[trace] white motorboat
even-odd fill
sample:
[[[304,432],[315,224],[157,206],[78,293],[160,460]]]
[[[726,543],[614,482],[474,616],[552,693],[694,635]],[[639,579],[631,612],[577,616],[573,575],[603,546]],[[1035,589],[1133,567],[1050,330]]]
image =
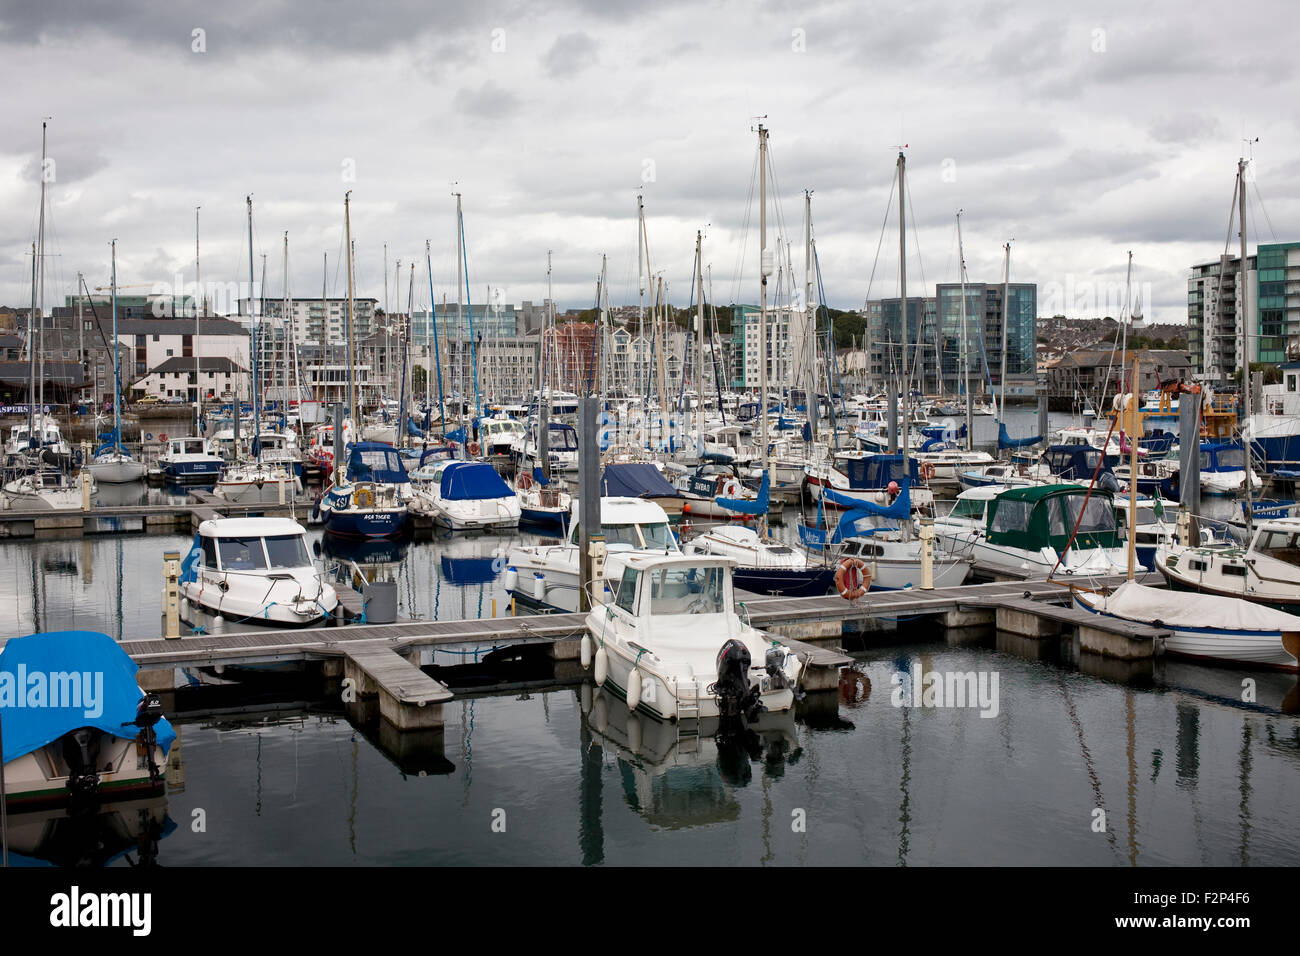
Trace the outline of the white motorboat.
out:
[[[870,588],[874,590],[900,590],[918,588],[922,585],[922,541],[908,529],[879,528],[869,535],[850,535],[843,539],[840,557],[858,559],[865,563],[870,573]],[[934,588],[956,587],[963,584],[972,571],[972,561],[968,554],[955,554],[937,547],[932,551],[931,562]]]
[[[209,452],[204,439],[200,437],[169,438],[157,461],[164,477],[173,482],[215,483],[218,479],[224,462],[220,456]]]
[[[202,522],[182,568],[180,617],[190,625],[210,623],[213,616],[233,625],[254,624],[281,628],[312,625],[333,614],[339,602],[336,592],[312,563],[303,527],[289,518],[216,518]]]
[[[1209,594],[1184,593],[1146,586],[1129,580],[1109,594],[1072,589],[1075,606],[1092,613],[1160,628],[1168,628],[1172,633],[1164,645],[1168,653],[1241,665],[1254,665],[1295,671],[1300,650],[1300,617],[1249,601]]]
[[[32,473],[22,474],[6,482],[3,487],[2,505],[5,510],[24,511],[80,510],[83,502],[80,479],[73,479],[62,472],[50,469],[42,469]],[[90,493],[92,497],[98,492],[92,475],[87,477],[91,484]]]
[[[538,609],[571,612],[579,611],[579,502],[575,500],[569,523],[569,538],[565,543],[514,548],[510,553],[505,574],[505,585],[508,593],[525,606]],[[618,582],[625,559],[637,554],[681,554],[679,544],[669,525],[668,515],[658,504],[643,499],[626,497],[601,497],[601,526],[606,550],[603,585],[592,595],[594,603],[604,603],[612,598],[611,581]]]
[[[1248,600],[1291,613],[1300,613],[1300,518],[1289,517],[1260,522],[1248,547],[1183,547],[1171,544],[1158,548],[1155,554],[1155,565],[1172,589]]]
[[[803,663],[790,648],[746,623],[736,611],[732,577],[733,562],[724,558],[675,555],[636,555],[625,559],[613,602],[588,612],[585,650],[591,656],[596,684],[621,693],[630,709],[644,711],[661,720],[745,717],[752,721],[763,711],[781,712],[792,708]]]
[[[478,461],[443,461],[435,465],[427,481],[417,485],[410,506],[415,511],[430,514],[436,524],[454,531],[469,530],[502,530],[518,527],[521,511],[517,495],[489,463]]]

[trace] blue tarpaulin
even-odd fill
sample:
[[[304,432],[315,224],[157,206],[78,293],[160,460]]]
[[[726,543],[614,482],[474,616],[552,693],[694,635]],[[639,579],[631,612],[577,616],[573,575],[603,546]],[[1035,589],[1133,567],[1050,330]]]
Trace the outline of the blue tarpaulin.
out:
[[[134,738],[139,729],[134,726],[137,703],[143,694],[136,681],[137,665],[113,639],[102,633],[86,631],[58,631],[10,639],[0,654],[0,719],[3,723],[3,759],[5,763],[32,752],[76,729],[90,727],[116,736]],[[158,743],[166,753],[177,734],[164,718],[155,727]]]
[[[770,481],[768,472],[764,471],[757,499],[752,501],[745,499],[737,499],[720,497],[715,500],[717,505],[728,510],[743,514],[754,515],[765,515],[769,509],[770,489]]]
[[[640,462],[610,464],[605,467],[600,484],[600,494],[604,497],[681,497],[681,492],[669,483],[653,464]]]
[[[1042,436],[1035,436],[1027,438],[1017,439],[1013,439],[1009,436],[1004,423],[999,422],[999,430],[998,445],[1000,449],[1018,448],[1026,447],[1042,442]]]
[[[910,481],[905,479],[900,483],[899,494],[890,505],[884,506],[850,496],[838,493],[830,486],[822,486],[822,496],[830,503],[868,515],[904,521],[910,517],[911,506],[910,501]],[[850,516],[846,515],[841,518],[841,524]]]
[[[474,500],[493,499],[513,497],[514,493],[491,465],[485,462],[455,462],[445,467],[442,473],[440,488],[440,497],[445,500]]]

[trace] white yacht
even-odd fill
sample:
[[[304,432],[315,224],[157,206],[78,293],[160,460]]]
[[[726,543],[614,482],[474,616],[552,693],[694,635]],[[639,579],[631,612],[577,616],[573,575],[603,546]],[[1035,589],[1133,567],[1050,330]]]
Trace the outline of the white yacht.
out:
[[[416,485],[410,505],[412,510],[430,514],[436,524],[454,531],[469,530],[500,530],[516,528],[520,522],[521,510],[519,500],[515,492],[500,476],[490,463],[478,461],[442,461],[435,465],[426,481]]]

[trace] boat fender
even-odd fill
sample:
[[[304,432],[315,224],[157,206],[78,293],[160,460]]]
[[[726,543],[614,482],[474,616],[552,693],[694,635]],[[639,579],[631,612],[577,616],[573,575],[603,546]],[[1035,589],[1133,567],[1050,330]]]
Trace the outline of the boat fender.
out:
[[[543,601],[546,595],[546,586],[545,577],[539,573],[535,573],[533,583],[533,598],[538,601]]]
[[[504,586],[507,592],[515,592],[518,588],[518,572],[516,568],[512,566],[508,566],[505,573],[504,582]]]
[[[639,671],[634,667],[629,674],[626,701],[629,710],[635,711],[641,699],[642,680]]]
[[[598,687],[603,686],[608,675],[608,653],[605,648],[601,647],[596,652],[593,659],[594,677],[595,682]]]
[[[863,596],[870,587],[871,575],[868,565],[862,559],[854,557],[844,557],[839,563],[836,570],[834,581],[837,590],[845,600],[855,600]]]
[[[590,667],[593,655],[591,638],[587,635],[583,635],[580,644],[580,657],[581,665],[584,670]]]

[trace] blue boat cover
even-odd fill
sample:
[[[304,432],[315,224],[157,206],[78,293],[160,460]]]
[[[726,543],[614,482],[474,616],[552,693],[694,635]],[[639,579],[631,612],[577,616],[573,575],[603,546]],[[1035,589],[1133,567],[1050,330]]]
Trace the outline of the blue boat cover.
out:
[[[449,441],[464,444],[467,442],[467,434],[464,426],[445,433],[444,438]]]
[[[877,490],[886,488],[891,481],[919,480],[919,472],[917,460],[909,457],[905,469],[903,457],[901,454],[872,454],[859,458],[847,459],[837,466],[849,480],[850,488],[854,490]]]
[[[1009,436],[1004,423],[999,422],[999,430],[998,445],[1000,449],[1016,448],[1027,447],[1042,442],[1042,436],[1035,436],[1027,438],[1017,439],[1013,439]]]
[[[442,579],[453,585],[464,585],[491,583],[497,576],[497,559],[492,557],[451,558],[444,554],[440,558]]]
[[[358,442],[349,446],[347,476],[352,482],[369,481],[391,484],[401,484],[409,482],[409,478],[397,450],[393,446],[378,442]]]
[[[542,487],[549,485],[550,481],[546,476],[541,465],[536,465],[533,469],[533,480]]]
[[[829,487],[823,485],[822,496],[834,504],[851,509],[850,513],[842,517],[840,521],[841,526],[855,512],[863,515],[893,519],[904,521],[909,519],[911,510],[910,495],[910,481],[904,479],[900,484],[898,495],[890,505],[884,506],[841,494]]]
[[[90,727],[120,737],[133,738],[138,731],[133,725],[137,703],[143,694],[135,679],[137,665],[115,640],[102,633],[85,631],[57,631],[10,639],[0,654],[0,720],[3,726],[3,763],[35,751],[76,729]],[[155,727],[158,743],[166,753],[177,734],[164,718]]]
[[[514,493],[496,471],[492,465],[485,462],[460,461],[452,463],[445,467],[442,473],[440,488],[440,497],[445,500],[477,500],[506,498],[513,497]]]
[[[715,500],[717,505],[728,510],[743,514],[754,515],[765,515],[769,509],[770,497],[770,481],[768,473],[765,469],[757,498],[754,502],[746,499],[738,499],[719,497]]]
[[[682,493],[667,481],[652,463],[613,463],[606,466],[602,475],[600,485],[600,494],[604,497],[681,497]]]

